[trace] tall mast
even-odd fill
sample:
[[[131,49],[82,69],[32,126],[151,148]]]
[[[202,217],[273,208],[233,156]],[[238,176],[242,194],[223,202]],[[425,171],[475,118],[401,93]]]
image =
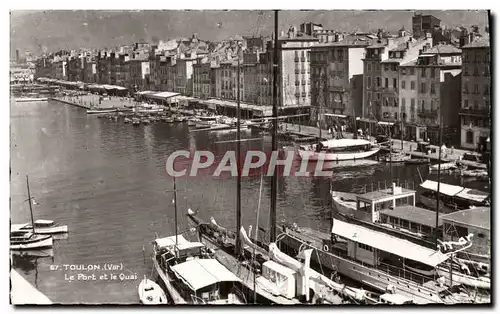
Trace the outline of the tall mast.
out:
[[[273,64],[273,121],[272,144],[272,151],[275,152],[277,151],[277,135],[278,113],[277,107],[278,105],[278,61],[279,63],[278,56],[278,10],[275,10],[274,27],[274,41]],[[271,192],[270,224],[270,242],[274,242],[276,239],[276,228],[277,230],[276,221],[276,209],[277,187],[277,177],[274,173],[272,177]]]
[[[174,189],[174,205],[175,215],[174,213],[175,221],[175,241],[176,247],[175,251],[177,252],[178,240],[178,231],[177,208],[177,197],[176,182],[175,175],[173,179]]]
[[[28,195],[29,206],[30,208],[30,212],[32,224],[32,229],[34,235],[35,233],[35,225],[33,213],[32,206],[32,200],[30,195],[30,191],[29,184],[28,175],[26,175],[26,179]]]
[[[238,50],[237,79],[237,164],[237,188],[236,223],[236,238],[235,253],[239,258],[241,251],[240,231],[241,227],[241,179],[240,158],[241,160],[240,151],[240,98],[240,55]]]
[[[440,124],[439,143],[438,141],[439,147],[438,164],[437,185],[437,197],[436,206],[435,237],[435,244],[437,249],[438,241],[438,234],[437,230],[438,230],[439,217],[440,195],[440,183],[441,161],[441,156],[442,152],[441,148],[442,144],[443,122],[441,115],[440,116]]]

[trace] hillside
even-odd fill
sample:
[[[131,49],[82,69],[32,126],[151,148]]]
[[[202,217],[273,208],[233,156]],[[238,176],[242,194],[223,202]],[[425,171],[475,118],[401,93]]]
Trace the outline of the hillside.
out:
[[[273,30],[273,12],[263,11],[81,11],[11,11],[11,55],[18,49],[23,53],[26,49],[41,54],[43,46],[49,51],[64,49],[76,49],[80,47],[111,47],[141,41],[153,42],[164,39],[190,36],[194,33],[198,33],[201,39],[213,41],[219,41],[238,35],[271,34]],[[305,21],[312,21],[323,24],[324,27],[341,31],[372,30],[382,27],[391,31],[397,31],[402,25],[411,30],[411,18],[414,11],[281,11],[279,18],[279,28],[284,31],[292,24],[298,25]],[[450,27],[461,25],[468,26],[476,24],[484,29],[488,19],[486,11],[427,11],[424,13],[432,13]],[[258,21],[262,21],[257,31]]]

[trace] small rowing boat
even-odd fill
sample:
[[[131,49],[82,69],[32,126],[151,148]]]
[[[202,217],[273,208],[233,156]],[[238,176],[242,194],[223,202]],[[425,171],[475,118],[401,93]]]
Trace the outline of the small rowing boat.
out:
[[[146,275],[140,283],[138,289],[139,296],[141,303],[145,305],[149,305],[168,304],[168,300],[166,296],[164,291],[162,290],[160,286],[151,280],[146,278]]]

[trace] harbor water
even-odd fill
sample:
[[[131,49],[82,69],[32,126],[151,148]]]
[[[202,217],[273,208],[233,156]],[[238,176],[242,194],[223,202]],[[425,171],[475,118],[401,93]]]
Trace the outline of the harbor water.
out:
[[[207,132],[190,132],[187,123],[171,123],[157,122],[136,127],[117,121],[88,116],[85,110],[55,101],[32,103],[15,103],[11,101],[11,223],[28,223],[31,217],[27,201],[26,176],[28,174],[31,194],[35,199],[33,210],[35,219],[50,219],[69,226],[68,238],[54,241],[53,257],[13,256],[13,266],[25,278],[55,303],[138,303],[137,287],[141,279],[152,273],[151,242],[156,236],[174,235],[173,181],[165,172],[166,158],[175,150],[209,150],[221,156],[226,150],[235,149],[235,143],[215,143],[235,139],[235,131]],[[280,177],[278,183],[278,221],[286,221],[328,232],[329,188],[347,192],[364,185],[369,189],[392,179],[420,184],[417,166],[423,178],[436,180],[436,174],[429,175],[427,165],[394,165],[391,172],[388,164],[372,163],[365,165],[361,164],[347,167],[333,167],[333,178]],[[236,179],[203,176],[195,178],[179,178],[177,182],[178,228],[181,233],[190,229],[186,215],[187,207],[199,212],[198,216],[208,221],[212,216],[220,225],[235,229]],[[259,225],[268,229],[271,183],[270,178],[264,178],[261,201],[259,206],[260,176],[242,178],[242,212],[243,226],[255,225],[259,207]],[[454,175],[442,175],[444,182],[484,190],[488,189],[487,183],[474,180],[467,182]],[[261,147],[261,141],[243,142],[244,149]],[[245,131],[241,137],[259,137],[259,132]],[[264,145],[268,150],[271,145],[271,137],[265,136]]]

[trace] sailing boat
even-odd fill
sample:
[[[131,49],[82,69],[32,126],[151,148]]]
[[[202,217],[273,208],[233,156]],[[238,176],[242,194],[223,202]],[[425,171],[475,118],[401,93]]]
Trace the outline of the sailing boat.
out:
[[[178,234],[177,221],[177,193],[175,177],[174,178],[174,186],[175,222],[175,235],[162,238],[156,238],[153,242],[153,266],[161,279],[172,299],[174,304],[244,304],[245,300],[240,296],[238,288],[241,286],[241,280],[216,260],[212,256],[204,244],[200,242],[190,242],[181,235]]]
[[[35,228],[35,224],[33,216],[32,203],[32,199],[30,195],[30,191],[29,187],[28,176],[26,176],[27,187],[28,193],[28,202],[29,202],[32,225],[32,232],[26,232],[26,230],[21,230],[26,224],[16,225],[11,225],[10,238],[10,246],[11,250],[22,250],[41,249],[45,248],[52,247],[53,243],[53,238],[49,235],[45,235],[37,234]]]
[[[311,161],[316,161],[320,160],[327,161],[335,161],[354,160],[367,158],[377,153],[380,149],[379,147],[373,146],[371,142],[367,140],[358,138],[350,139],[333,139],[322,141],[320,120],[321,100],[318,103],[319,106],[317,116],[319,135],[317,144],[304,145],[300,145],[298,152],[301,159],[305,159]],[[326,87],[322,88],[326,91]]]

